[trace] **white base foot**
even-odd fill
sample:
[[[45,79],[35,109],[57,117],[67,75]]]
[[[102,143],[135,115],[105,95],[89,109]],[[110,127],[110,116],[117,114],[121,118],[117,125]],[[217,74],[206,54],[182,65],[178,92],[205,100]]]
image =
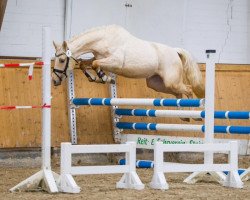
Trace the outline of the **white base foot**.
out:
[[[62,174],[59,179],[58,182],[58,188],[60,192],[69,193],[80,193],[81,189],[80,188],[76,183],[73,178],[71,174]]]
[[[226,179],[226,175],[222,172],[195,172],[193,173],[184,180],[184,182],[189,184],[193,184],[203,179],[203,178],[206,174],[210,174],[213,178],[216,181],[222,184]]]
[[[25,180],[21,182],[9,190],[12,192],[19,191],[39,190],[38,189],[44,190],[50,193],[57,193],[58,191],[57,185],[55,180],[60,176],[50,170],[46,170],[44,169],[31,176]]]
[[[227,174],[226,179],[223,183],[223,186],[228,187],[239,188],[243,188],[243,182],[242,182],[240,177],[238,173],[238,171],[234,171],[232,172],[228,172],[228,176]]]
[[[159,189],[164,190],[169,189],[169,186],[167,182],[166,183],[166,179],[165,176],[163,172],[156,172],[158,173],[154,173],[152,180],[150,183],[150,187],[154,189]]]
[[[141,181],[136,172],[133,172],[129,173],[125,173],[122,177],[120,181],[116,183],[116,188],[122,188],[129,189],[127,188],[133,189],[140,190],[144,189],[145,186],[144,185]]]

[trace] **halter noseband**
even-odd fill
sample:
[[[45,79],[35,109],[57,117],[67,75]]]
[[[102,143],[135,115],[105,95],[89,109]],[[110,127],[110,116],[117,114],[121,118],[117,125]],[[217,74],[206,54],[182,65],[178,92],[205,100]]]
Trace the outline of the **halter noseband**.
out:
[[[67,51],[60,54],[55,54],[55,57],[59,57],[63,55],[66,55],[67,57],[66,64],[64,70],[56,69],[54,67],[53,72],[57,77],[58,77],[60,81],[62,81],[62,77],[58,75],[58,73],[63,74],[67,79],[67,73],[66,73],[69,66],[69,61],[71,57],[77,64],[78,62],[72,55],[71,51],[68,49]]]

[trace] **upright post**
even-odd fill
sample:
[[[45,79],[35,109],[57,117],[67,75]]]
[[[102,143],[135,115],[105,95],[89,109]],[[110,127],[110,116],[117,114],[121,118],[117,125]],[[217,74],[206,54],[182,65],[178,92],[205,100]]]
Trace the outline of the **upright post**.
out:
[[[71,142],[73,144],[77,144],[77,139],[76,122],[76,109],[74,108],[70,108],[70,105],[68,109],[69,115],[69,124],[70,128]],[[75,98],[74,79],[74,74],[73,70],[69,72],[69,77],[67,82],[68,88],[68,102]]]
[[[214,139],[214,106],[215,86],[215,55],[216,51],[214,50],[206,50],[206,59],[207,57],[206,64],[206,82],[205,87],[206,85],[205,96],[205,143],[213,143]],[[213,162],[213,152],[205,152],[204,162],[207,164],[209,163],[212,164]]]
[[[40,188],[49,192],[52,193],[58,192],[58,190],[55,179],[59,177],[58,175],[51,170],[51,107],[50,109],[51,101],[51,69],[50,65],[51,57],[51,45],[52,43],[50,35],[51,35],[49,27],[43,27],[42,32],[43,38],[42,57],[44,65],[43,64],[42,75],[43,80],[42,87],[42,96],[43,104],[48,106],[43,107],[42,114],[42,163],[41,170],[15,186],[9,190],[12,192],[23,190],[32,190]]]
[[[51,105],[51,72],[50,63],[51,49],[50,47],[51,43],[50,34],[50,30],[48,27],[44,27],[43,30],[43,40],[42,55],[42,59],[44,63],[42,70],[42,95],[43,105]],[[43,165],[42,168],[50,170],[51,168],[51,157],[50,159],[51,151],[51,108],[49,107],[44,107],[42,110],[42,161]]]
[[[115,114],[115,110],[118,109],[118,106],[111,106],[111,117],[113,129],[113,136],[115,143],[120,143],[122,142],[121,131],[121,130],[116,127],[116,123],[119,122],[119,117]],[[110,97],[113,98],[117,98],[117,94],[116,79],[116,75],[112,73],[109,74],[109,75],[114,81],[115,79],[115,84],[110,84]]]
[[[216,50],[206,50],[206,73],[205,94],[205,135],[204,142],[207,143],[213,143],[214,141],[214,108],[215,86],[215,60]],[[201,179],[208,172],[194,172],[188,177],[184,180],[184,182],[189,183],[195,183]],[[222,172],[209,172],[209,174],[211,174],[213,178],[219,182],[223,182],[226,178],[225,174]],[[207,164],[213,164],[213,152],[204,152],[204,163]]]

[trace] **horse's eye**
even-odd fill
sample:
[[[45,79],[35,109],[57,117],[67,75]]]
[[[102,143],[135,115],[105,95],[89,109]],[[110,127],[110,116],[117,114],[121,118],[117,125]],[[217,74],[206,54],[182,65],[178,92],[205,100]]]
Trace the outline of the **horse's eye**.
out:
[[[65,61],[65,59],[59,59],[60,64],[61,63],[64,63]]]

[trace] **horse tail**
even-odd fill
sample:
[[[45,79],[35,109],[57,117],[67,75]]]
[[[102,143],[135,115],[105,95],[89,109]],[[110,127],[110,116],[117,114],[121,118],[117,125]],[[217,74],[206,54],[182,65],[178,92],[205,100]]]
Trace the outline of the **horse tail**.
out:
[[[192,89],[195,94],[198,98],[204,98],[205,96],[205,88],[201,72],[198,65],[192,56],[189,52],[185,50],[180,48],[176,48],[176,50],[179,55],[183,65],[185,81],[192,86]]]

